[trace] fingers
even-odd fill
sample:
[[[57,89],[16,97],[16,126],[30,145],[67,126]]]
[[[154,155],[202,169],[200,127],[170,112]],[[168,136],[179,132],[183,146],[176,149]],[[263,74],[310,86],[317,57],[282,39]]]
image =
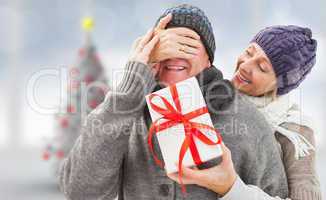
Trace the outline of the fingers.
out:
[[[175,39],[178,43],[186,45],[190,47],[199,48],[200,48],[201,45],[199,40],[198,40],[191,38],[178,35],[176,35]]]
[[[190,60],[194,58],[195,58],[195,54],[188,53],[183,51],[177,50],[176,51],[176,52],[171,55],[171,58],[180,58],[188,60]]]
[[[171,21],[172,17],[172,14],[171,13],[165,16],[166,17],[161,18],[157,26],[156,25],[156,29],[161,29],[161,30],[166,28],[167,24]]]
[[[231,162],[232,164],[232,157],[231,152],[226,146],[223,141],[221,144],[221,145],[223,153],[222,156],[222,163],[229,163]]]
[[[155,35],[157,36],[155,36],[145,45],[143,49],[143,53],[146,55],[150,55],[150,54],[155,46],[159,40],[159,36]]]
[[[157,46],[156,53],[157,59],[160,61],[171,58],[176,58],[191,59],[195,58],[197,54],[199,51],[196,49],[195,48],[184,45],[182,45],[176,42],[169,40],[171,41],[163,41],[163,43],[160,37],[159,45]]]
[[[139,52],[140,51],[142,51],[142,50],[147,43],[151,40],[153,33],[153,29],[149,29],[145,35],[145,37],[144,35],[138,44],[137,49],[135,49]]]
[[[160,48],[159,52],[163,55],[165,59],[171,58],[175,58],[192,59],[196,57],[200,52],[200,50],[190,46],[184,45],[174,41],[166,41],[162,43],[161,38],[160,41]]]
[[[167,176],[174,181],[179,183],[178,177],[178,173],[168,173]]]
[[[138,47],[139,43],[142,39],[144,37],[138,37],[133,43],[132,45],[132,49],[136,49]]]
[[[192,38],[196,40],[199,40],[200,38],[200,36],[194,31],[190,29],[183,27],[179,27],[177,28],[173,28],[167,29],[167,32],[172,32],[180,36],[183,36]]]
[[[183,174],[184,177],[186,177],[191,180],[195,180],[199,178],[200,176],[200,170],[193,168],[195,169],[190,169],[192,168],[182,166]]]
[[[154,36],[153,37],[154,33],[153,29],[149,29],[146,34],[140,38],[137,39],[134,43],[134,44],[136,47],[132,49],[129,59],[135,61],[141,62],[145,64],[149,64],[149,59],[152,51],[159,40],[159,36],[158,35]]]
[[[169,32],[165,31],[164,33],[160,35],[160,41],[161,49],[168,49],[168,52],[175,51],[179,51],[179,50],[186,53],[196,55],[200,52],[201,44],[200,40],[195,39],[190,37],[184,36],[179,35],[173,31]],[[179,29],[177,30],[181,30],[183,29]],[[196,34],[195,32],[192,33]]]
[[[197,169],[192,169],[188,167],[182,166],[182,180],[183,184],[198,184],[196,183],[200,182],[201,175],[201,171]],[[167,174],[168,177],[174,181],[180,184],[179,176],[179,172],[175,172],[177,173],[173,173]]]
[[[187,45],[183,45],[185,44],[181,45],[180,44],[179,51],[189,54],[195,55],[199,54],[199,50],[193,47],[191,47]]]

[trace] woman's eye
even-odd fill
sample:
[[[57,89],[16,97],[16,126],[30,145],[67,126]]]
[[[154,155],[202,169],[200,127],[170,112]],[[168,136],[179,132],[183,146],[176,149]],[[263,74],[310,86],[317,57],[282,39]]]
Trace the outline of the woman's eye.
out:
[[[245,51],[246,55],[250,56],[250,52],[247,50]]]
[[[262,65],[259,65],[259,69],[263,72],[267,72],[266,71]]]

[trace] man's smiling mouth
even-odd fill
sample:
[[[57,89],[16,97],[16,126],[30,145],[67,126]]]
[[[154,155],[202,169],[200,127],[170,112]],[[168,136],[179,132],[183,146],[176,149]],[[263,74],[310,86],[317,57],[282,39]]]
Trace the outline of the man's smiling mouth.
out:
[[[174,65],[166,65],[165,68],[166,70],[181,71],[186,69],[187,67],[186,66]]]

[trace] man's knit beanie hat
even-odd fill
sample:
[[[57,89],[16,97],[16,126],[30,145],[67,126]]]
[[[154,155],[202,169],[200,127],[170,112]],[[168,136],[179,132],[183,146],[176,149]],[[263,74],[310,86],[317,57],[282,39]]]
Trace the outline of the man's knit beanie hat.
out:
[[[172,17],[171,21],[168,23],[167,28],[174,27],[184,27],[189,28],[199,34],[209,57],[210,62],[213,63],[214,59],[215,48],[215,42],[213,30],[210,22],[205,14],[202,10],[197,7],[187,4],[183,4],[178,6],[167,9],[159,18],[156,23],[156,26],[160,20],[160,19],[171,13]]]

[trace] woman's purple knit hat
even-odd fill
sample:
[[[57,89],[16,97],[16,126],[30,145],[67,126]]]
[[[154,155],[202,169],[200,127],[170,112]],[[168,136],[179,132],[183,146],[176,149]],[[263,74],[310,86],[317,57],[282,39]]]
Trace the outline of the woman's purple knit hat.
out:
[[[312,33],[310,29],[292,25],[286,26],[273,26],[265,28],[258,33],[251,41],[257,43],[264,51],[271,62],[277,78],[277,88],[278,86],[277,94],[281,95],[285,94],[298,87],[300,83],[304,80],[307,74],[309,73],[316,62],[316,57],[317,41],[312,38]]]

